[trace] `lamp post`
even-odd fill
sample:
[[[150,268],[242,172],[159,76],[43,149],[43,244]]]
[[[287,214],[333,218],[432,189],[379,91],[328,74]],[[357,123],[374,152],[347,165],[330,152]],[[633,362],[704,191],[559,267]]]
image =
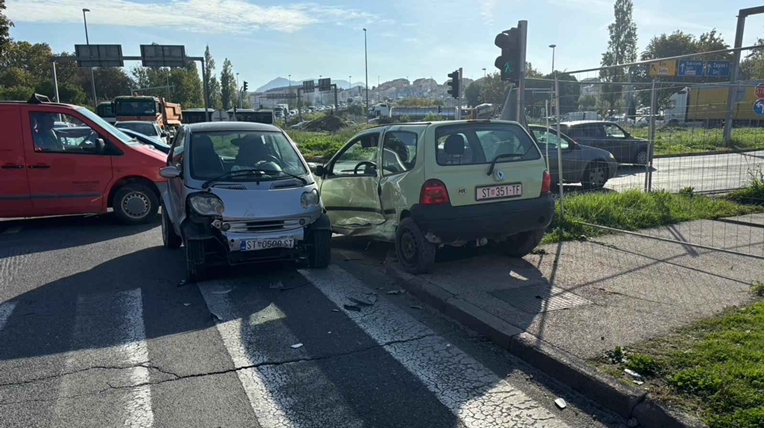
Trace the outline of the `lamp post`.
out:
[[[552,61],[551,74],[554,74],[555,72],[554,64],[555,52],[556,45],[551,43],[548,47],[552,49]],[[551,90],[550,98],[550,102],[551,108],[553,105],[553,100],[554,84],[553,86],[553,90]],[[556,104],[555,109],[560,108]],[[553,113],[551,109],[550,114]]]
[[[239,73],[237,72],[235,76],[236,78],[236,84],[237,90],[236,94],[237,94],[236,104],[238,108],[241,108],[241,102],[240,97],[241,99],[240,92],[239,82],[238,79]]]
[[[365,57],[365,90],[366,108],[365,113],[368,113],[369,109],[369,101],[368,78],[368,69],[367,46],[367,29],[363,27],[364,35]]]
[[[93,69],[94,68],[90,67],[92,90],[93,102],[94,108],[97,108],[97,97]],[[86,13],[91,11],[88,8],[82,8],[84,23],[86,39],[86,44],[89,45],[89,41],[87,25]]]
[[[482,68],[483,72],[483,76],[485,79],[486,75],[486,68]]]

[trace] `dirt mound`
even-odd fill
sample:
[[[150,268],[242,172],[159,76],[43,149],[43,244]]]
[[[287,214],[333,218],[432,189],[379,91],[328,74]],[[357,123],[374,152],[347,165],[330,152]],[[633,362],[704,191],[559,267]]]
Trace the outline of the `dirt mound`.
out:
[[[310,122],[303,127],[303,130],[316,132],[321,131],[335,132],[342,128],[349,126],[347,123],[337,116],[331,116],[327,115],[318,119],[316,119]]]

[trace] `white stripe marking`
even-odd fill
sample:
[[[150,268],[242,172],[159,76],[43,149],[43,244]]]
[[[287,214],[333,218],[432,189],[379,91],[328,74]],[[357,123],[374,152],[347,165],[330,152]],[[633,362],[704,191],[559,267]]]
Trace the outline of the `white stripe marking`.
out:
[[[317,366],[309,362],[299,364],[265,365],[255,368],[249,366],[267,363],[274,360],[248,342],[249,327],[285,319],[284,313],[273,304],[245,318],[238,317],[234,306],[228,294],[215,293],[228,287],[216,282],[206,282],[198,284],[209,310],[220,318],[216,323],[216,327],[231,358],[237,374],[260,425],[264,428],[285,428],[323,426],[362,427],[363,423],[353,412],[335,386]],[[265,339],[282,343],[287,347],[300,341],[285,327],[279,334]],[[311,401],[309,405],[289,391],[301,390]],[[294,350],[295,358],[308,357],[307,350],[302,348]],[[318,409],[314,414],[306,414],[306,408]]]
[[[6,302],[0,303],[0,331],[3,329],[14,309],[16,305],[16,302]]]
[[[382,298],[372,307],[364,307],[361,312],[345,311],[348,317],[352,320],[415,376],[448,408],[468,427],[530,426],[536,423],[545,427],[567,427],[565,423],[555,418],[550,412],[524,393],[498,377],[483,365],[389,302]],[[361,282],[339,267],[332,265],[327,271],[311,270],[299,271],[339,307],[348,302],[348,297],[364,298],[370,293]]]
[[[125,426],[133,428],[151,427],[153,423],[153,413],[151,405],[150,375],[148,367],[138,366],[149,364],[149,358],[146,340],[145,327],[143,319],[142,294],[139,288],[121,293],[124,300],[124,305],[126,312],[126,317],[124,326],[126,335],[125,340],[122,344],[117,346],[119,350],[126,358],[128,364],[134,366],[129,370],[131,385],[143,385],[129,390],[132,396],[128,401],[125,409],[127,414],[125,420]]]

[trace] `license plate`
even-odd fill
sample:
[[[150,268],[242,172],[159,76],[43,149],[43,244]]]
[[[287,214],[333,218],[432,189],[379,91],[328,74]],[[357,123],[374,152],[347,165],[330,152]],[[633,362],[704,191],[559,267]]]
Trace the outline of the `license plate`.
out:
[[[478,187],[476,189],[476,200],[496,199],[518,197],[522,195],[522,184],[520,183],[490,186]]]
[[[242,240],[240,243],[240,251],[250,251],[271,249],[278,248],[294,248],[294,238],[263,238],[261,239]]]

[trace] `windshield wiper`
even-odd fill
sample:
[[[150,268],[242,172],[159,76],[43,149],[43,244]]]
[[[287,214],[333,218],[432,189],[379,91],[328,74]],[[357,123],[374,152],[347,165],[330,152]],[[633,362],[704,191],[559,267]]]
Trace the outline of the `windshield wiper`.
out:
[[[253,174],[262,176],[265,171],[258,169],[240,169],[242,170],[230,171],[226,172],[217,177],[214,178],[207,181],[202,185],[202,189],[206,189],[212,184],[223,179],[233,177],[240,175],[246,175]]]
[[[487,174],[487,176],[489,176],[493,173],[495,165],[498,160],[502,158],[515,157],[525,157],[526,154],[504,153],[506,154],[500,154],[494,157],[494,158],[491,163],[490,168]]]
[[[307,180],[300,176],[283,171],[269,170],[265,170],[261,169],[260,171],[267,173],[281,173],[293,178],[297,179],[302,182],[303,186],[308,184]]]

